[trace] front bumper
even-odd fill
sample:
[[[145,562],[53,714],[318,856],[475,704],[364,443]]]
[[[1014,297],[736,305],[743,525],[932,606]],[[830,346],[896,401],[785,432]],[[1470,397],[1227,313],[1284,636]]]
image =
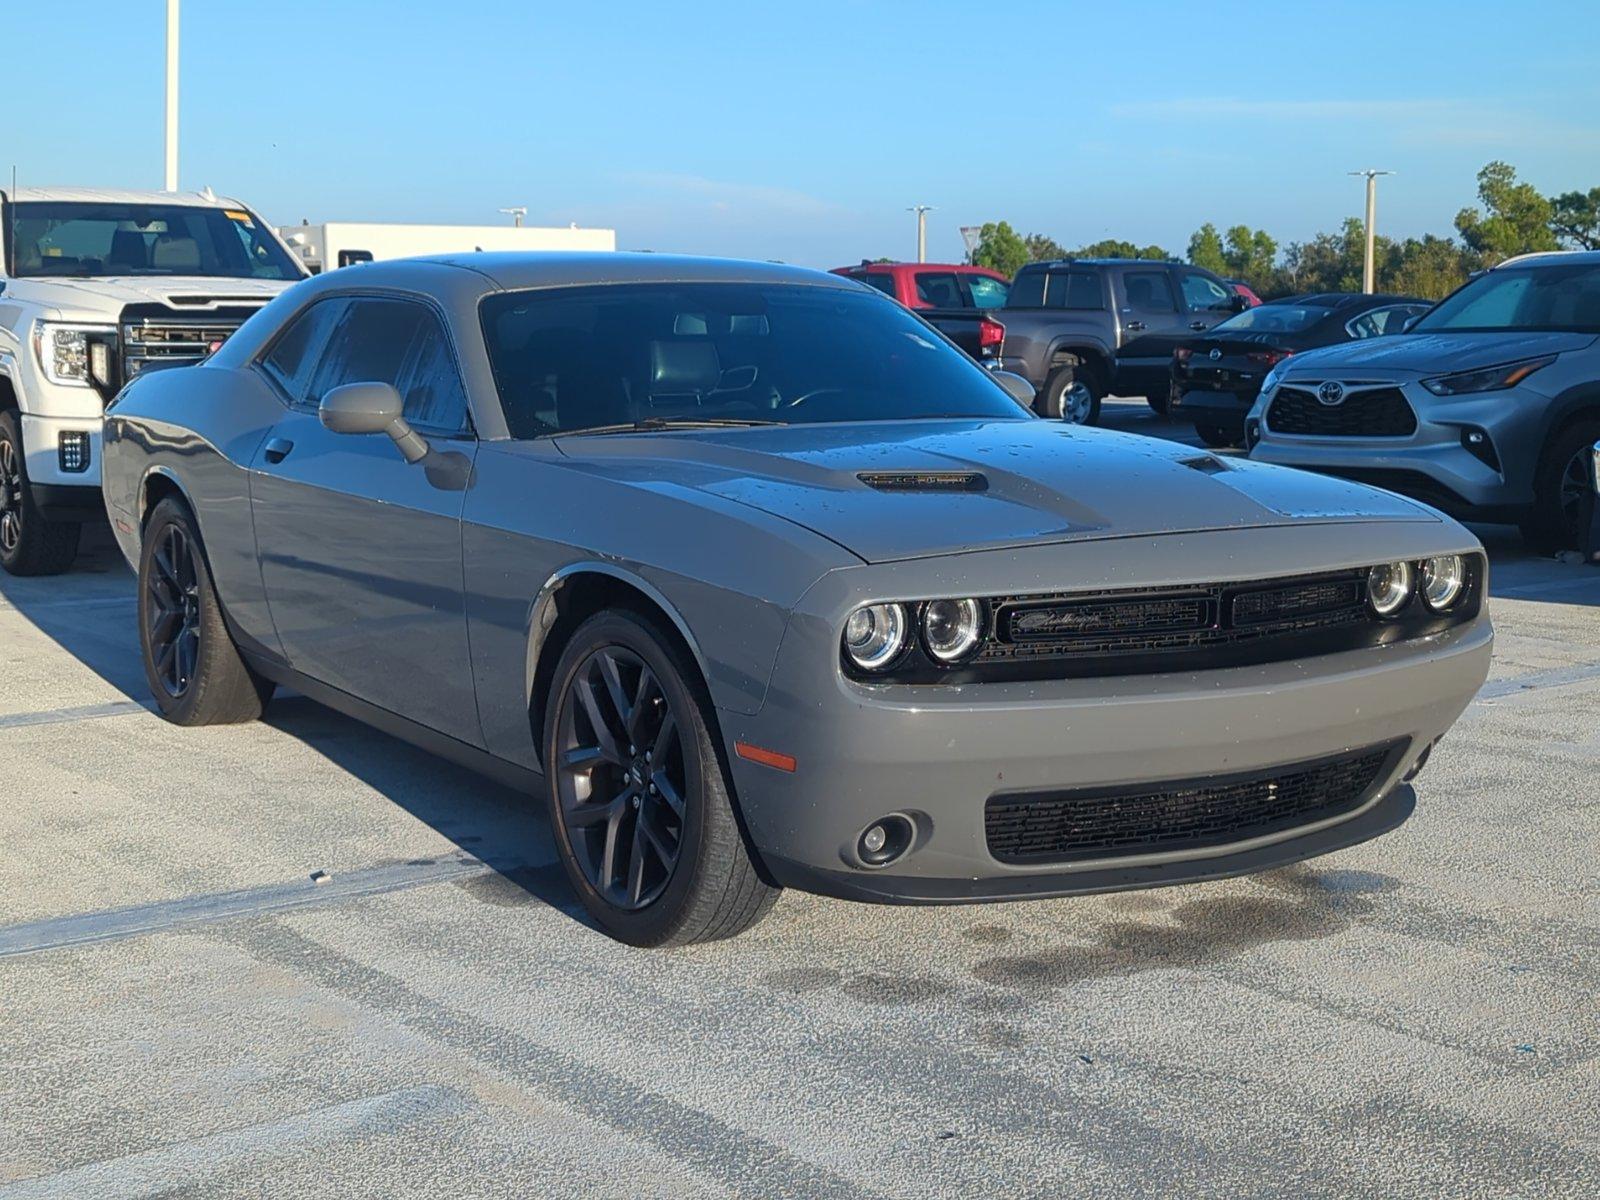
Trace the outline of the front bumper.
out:
[[[1412,496],[1455,516],[1478,520],[1515,520],[1526,514],[1534,502],[1534,475],[1544,435],[1542,420],[1551,400],[1526,388],[1452,398],[1435,396],[1414,380],[1395,380],[1387,384],[1400,389],[1416,418],[1417,429],[1406,437],[1312,436],[1288,435],[1272,430],[1270,397],[1258,400],[1249,417],[1260,422],[1261,438],[1250,450],[1251,459],[1353,478]],[[1467,448],[1466,437],[1478,432],[1492,449],[1488,458]],[[1320,377],[1285,379],[1279,384],[1315,390]]]
[[[1403,821],[1413,801],[1400,780],[1462,712],[1487,675],[1493,633],[1486,613],[1444,633],[1394,645],[1249,667],[1172,674],[946,686],[860,685],[844,679],[837,666],[838,630],[849,604],[842,581],[838,597],[809,595],[784,636],[765,706],[754,716],[720,713],[744,821],[771,875],[789,886],[859,899],[937,903],[1067,894],[1161,885],[1263,869],[1365,840]],[[1397,741],[1402,745],[1356,807],[1324,822],[1311,822],[1238,843],[1059,863],[1017,865],[990,853],[984,810],[991,796],[1183,781],[1259,772]],[[856,851],[860,834],[881,816],[909,813],[919,829],[911,851],[885,868],[866,867]],[[1282,529],[1188,539],[1191,550],[1204,560],[1252,545],[1291,558],[1299,530]],[[1456,527],[1447,525],[1394,557],[1472,549]],[[792,774],[743,760],[734,751],[741,741],[794,756],[798,768]],[[1140,585],[1138,553],[1128,544],[1119,552],[1134,585]],[[1363,527],[1371,551],[1384,558],[1385,527]],[[894,568],[912,579],[932,568],[918,562]]]
[[[100,469],[102,416],[98,410],[98,397],[94,397],[96,410],[92,415],[46,416],[22,413],[21,428],[29,480],[36,486],[92,490],[98,492],[101,480]],[[61,452],[62,437],[67,434],[75,435],[86,449],[85,469],[75,471],[64,470]]]

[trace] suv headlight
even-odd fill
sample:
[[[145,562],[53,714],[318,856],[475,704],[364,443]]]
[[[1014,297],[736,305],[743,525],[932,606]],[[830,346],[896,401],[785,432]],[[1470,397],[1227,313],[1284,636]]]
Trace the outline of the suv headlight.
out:
[[[1262,382],[1260,389],[1260,394],[1265,395],[1273,391],[1280,381],[1288,359],[1284,359],[1272,366]]]
[[[1498,365],[1493,367],[1422,380],[1422,386],[1436,395],[1449,396],[1486,392],[1511,388],[1536,371],[1555,361],[1555,354],[1539,358]]]
[[[115,334],[112,326],[73,325],[50,322],[38,322],[34,327],[33,340],[35,354],[47,379],[56,384],[90,387],[90,335]]]

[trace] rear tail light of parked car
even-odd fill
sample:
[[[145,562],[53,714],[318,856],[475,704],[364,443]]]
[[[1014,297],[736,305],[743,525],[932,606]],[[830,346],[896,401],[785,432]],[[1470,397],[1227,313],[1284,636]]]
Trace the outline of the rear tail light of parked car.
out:
[[[1267,366],[1274,366],[1293,354],[1295,352],[1278,349],[1246,352],[1245,359],[1252,364]]]
[[[1175,362],[1180,365],[1187,365],[1192,355],[1192,350],[1187,347],[1179,347],[1174,350],[1173,355]]]
[[[980,352],[987,354],[998,354],[1005,338],[1005,328],[1000,322],[988,317],[983,317],[979,324],[979,342]]]

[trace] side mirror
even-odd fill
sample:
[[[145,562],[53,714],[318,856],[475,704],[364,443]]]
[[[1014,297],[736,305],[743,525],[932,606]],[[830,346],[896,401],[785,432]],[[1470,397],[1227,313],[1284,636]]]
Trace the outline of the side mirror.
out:
[[[995,369],[990,371],[991,375],[1010,396],[1020,404],[1031,409],[1036,399],[1036,390],[1026,378],[1013,372]]]
[[[1399,330],[1400,333],[1406,333],[1410,332],[1412,328],[1421,318],[1421,314],[1417,314],[1404,319]]]
[[[388,434],[408,463],[420,462],[430,452],[427,442],[410,427],[403,417],[404,400],[393,386],[380,382],[362,382],[339,386],[326,393],[319,404],[318,415],[325,428],[338,434]]]
[[[1248,298],[1238,293],[1234,293],[1230,298],[1227,306],[1230,311],[1236,313],[1244,312],[1252,307],[1251,303]]]

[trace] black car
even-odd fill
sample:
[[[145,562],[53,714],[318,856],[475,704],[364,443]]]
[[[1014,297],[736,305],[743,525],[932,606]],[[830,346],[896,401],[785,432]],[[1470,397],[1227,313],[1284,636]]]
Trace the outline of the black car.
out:
[[[1282,359],[1299,352],[1336,343],[1400,333],[1408,322],[1431,307],[1430,302],[1412,297],[1368,294],[1322,293],[1279,299],[1241,312],[1203,334],[1186,340],[1173,349],[1169,413],[1175,418],[1192,420],[1201,439],[1209,446],[1241,445],[1244,437],[1244,421],[1269,370]]]

